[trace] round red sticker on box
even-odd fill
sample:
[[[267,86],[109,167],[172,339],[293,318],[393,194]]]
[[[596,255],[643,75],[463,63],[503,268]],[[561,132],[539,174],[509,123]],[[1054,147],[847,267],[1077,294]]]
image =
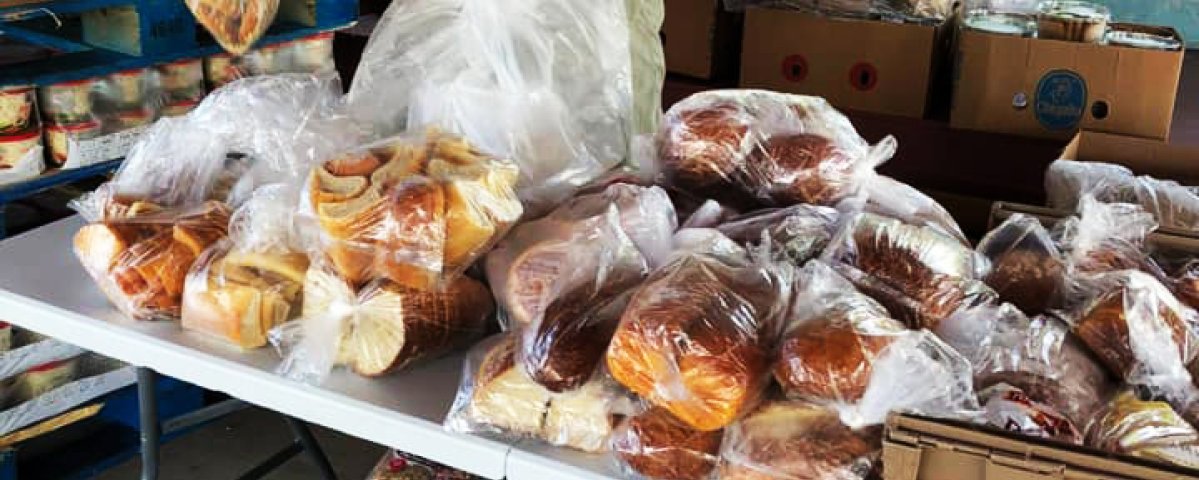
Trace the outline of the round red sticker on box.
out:
[[[878,73],[876,68],[871,64],[865,62],[861,62],[854,65],[849,72],[849,81],[851,86],[856,90],[863,92],[873,90],[878,82]]]
[[[792,82],[799,82],[804,80],[808,73],[808,64],[805,58],[801,55],[796,54],[785,57],[782,63],[782,73],[784,78]]]

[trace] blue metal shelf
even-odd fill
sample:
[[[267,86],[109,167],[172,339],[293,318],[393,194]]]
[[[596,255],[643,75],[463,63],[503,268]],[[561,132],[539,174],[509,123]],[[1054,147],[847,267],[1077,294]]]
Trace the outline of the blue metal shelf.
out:
[[[4,205],[54,187],[109,173],[117,169],[123,159],[119,159],[75,169],[51,171],[33,179],[0,187],[0,206]]]

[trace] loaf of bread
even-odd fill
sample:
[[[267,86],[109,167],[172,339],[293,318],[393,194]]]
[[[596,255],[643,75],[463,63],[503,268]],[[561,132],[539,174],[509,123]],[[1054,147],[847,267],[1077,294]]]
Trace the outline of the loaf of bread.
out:
[[[690,253],[681,256],[652,275],[633,295],[607,353],[606,364],[613,377],[630,390],[670,412],[693,428],[704,431],[718,430],[755,405],[767,381],[770,355],[777,340],[781,308],[785,303],[782,287],[768,271],[750,263],[734,264],[705,253]]]
[[[609,380],[605,379],[595,379],[573,390],[552,395],[546,415],[540,438],[553,445],[567,447],[587,452],[598,452],[607,451],[609,447],[609,438],[618,420],[615,407],[623,400]]]
[[[429,290],[446,286],[498,240],[523,212],[514,190],[518,174],[514,164],[481,153],[459,138],[433,132],[424,137],[391,139],[342,155],[313,170],[308,183],[308,197],[323,232],[325,250],[338,273],[350,284],[358,288],[380,277],[412,289]]]
[[[812,480],[845,480],[866,478],[874,469],[874,460],[881,449],[881,427],[868,427],[856,432],[843,424],[834,410],[804,402],[771,402],[763,405],[747,417],[728,427],[721,450],[720,478],[724,480],[773,480],[782,478]]]
[[[639,275],[625,275],[598,286],[592,282],[572,288],[549,304],[544,316],[523,330],[520,336],[522,366],[532,379],[553,392],[562,392],[578,388],[589,380],[601,362],[628,302],[631,291],[642,279]]]
[[[1083,438],[1081,432],[1070,419],[1050,406],[1036,401],[1020,389],[1006,384],[997,384],[981,392],[985,418],[989,425],[996,428],[1040,438],[1045,438],[1073,444],[1082,444]]]
[[[279,0],[187,0],[187,4],[199,23],[204,26],[218,43],[227,51],[236,56],[244,55],[258,41],[271,25],[277,12],[279,4]]]
[[[211,249],[196,262],[188,276],[182,302],[182,328],[208,334],[244,348],[257,348],[267,344],[267,335],[270,330],[297,315],[308,262],[307,255],[300,253],[278,253],[233,251],[230,244],[226,243]]]
[[[1192,468],[1199,468],[1199,432],[1179,416],[1166,402],[1140,401],[1132,391],[1124,391],[1113,398],[1106,409],[1096,417],[1088,429],[1087,444],[1110,452]]]
[[[206,247],[222,238],[226,232],[230,213],[224,205],[217,202],[209,202],[196,207],[166,210],[147,208],[151,213],[110,219],[82,227],[74,236],[74,250],[84,267],[115,306],[131,317],[143,320],[162,318],[178,318],[187,271]]]
[[[611,447],[623,466],[643,478],[659,480],[704,480],[717,465],[722,436],[722,431],[698,431],[671,415],[666,409],[652,408],[642,413],[629,418],[612,434]]]
[[[977,251],[991,261],[991,269],[984,279],[985,283],[995,290],[1002,300],[1009,302],[1031,315],[1044,313],[1060,303],[1065,280],[1065,264],[1063,256],[1039,220],[1022,214],[1015,214],[989,233],[978,245]]]

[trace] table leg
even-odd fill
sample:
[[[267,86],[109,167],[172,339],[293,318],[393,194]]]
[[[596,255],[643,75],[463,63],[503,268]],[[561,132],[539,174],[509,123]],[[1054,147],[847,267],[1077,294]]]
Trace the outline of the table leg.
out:
[[[139,366],[136,370],[137,377],[142,468],[141,480],[158,480],[159,466],[159,453],[161,426],[158,419],[157,374],[153,370]]]
[[[303,446],[304,450],[319,470],[323,479],[328,480],[336,480],[336,475],[332,467],[323,450],[304,422],[288,416],[284,417],[291,428],[298,442]]]

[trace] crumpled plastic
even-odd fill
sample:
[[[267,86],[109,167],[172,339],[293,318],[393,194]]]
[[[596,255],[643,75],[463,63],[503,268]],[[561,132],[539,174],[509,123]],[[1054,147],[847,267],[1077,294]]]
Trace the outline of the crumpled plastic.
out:
[[[727,428],[721,449],[720,479],[726,480],[864,480],[877,470],[876,461],[881,450],[882,426],[876,426],[854,429],[842,423],[836,411],[820,405],[799,401],[775,401],[764,404],[748,416]]]
[[[996,384],[980,392],[984,407],[984,417],[989,425],[1001,429],[1035,437],[1052,439],[1081,446],[1083,440],[1082,433],[1069,418],[1059,413],[1052,407],[1036,401],[1018,388],[1005,384]]]
[[[612,433],[610,442],[614,457],[625,478],[653,480],[706,480],[720,461],[718,456],[722,438],[722,431],[697,431],[662,408],[650,408],[645,411],[624,420]]]
[[[1089,195],[1103,202],[1138,204],[1148,212],[1164,227],[1191,230],[1199,230],[1199,196],[1193,187],[1181,185],[1177,181],[1158,179],[1147,175],[1137,176],[1130,170],[1122,166],[1098,162],[1081,162],[1066,160],[1057,160],[1050,165],[1046,172],[1045,186],[1050,207],[1072,211],[1079,207],[1084,197]]]
[[[784,208],[760,210],[726,220],[715,228],[736,242],[747,244],[760,244],[766,234],[773,244],[772,251],[796,265],[801,265],[816,257],[825,249],[835,233],[840,216],[838,211],[832,208],[803,204]]]
[[[1192,468],[1199,468],[1199,432],[1180,417],[1167,403],[1141,400],[1131,391],[1125,391],[1113,397],[1107,409],[1095,418],[1093,423],[1088,427],[1088,444],[1107,451]]]
[[[1146,252],[1146,237],[1159,226],[1150,214],[1136,204],[1104,202],[1090,195],[1084,195],[1080,201],[1078,214],[1063,221],[1055,228],[1063,250],[1066,254],[1067,266],[1071,275],[1101,273],[1129,269],[1139,270],[1160,279],[1165,279],[1166,275]]]

